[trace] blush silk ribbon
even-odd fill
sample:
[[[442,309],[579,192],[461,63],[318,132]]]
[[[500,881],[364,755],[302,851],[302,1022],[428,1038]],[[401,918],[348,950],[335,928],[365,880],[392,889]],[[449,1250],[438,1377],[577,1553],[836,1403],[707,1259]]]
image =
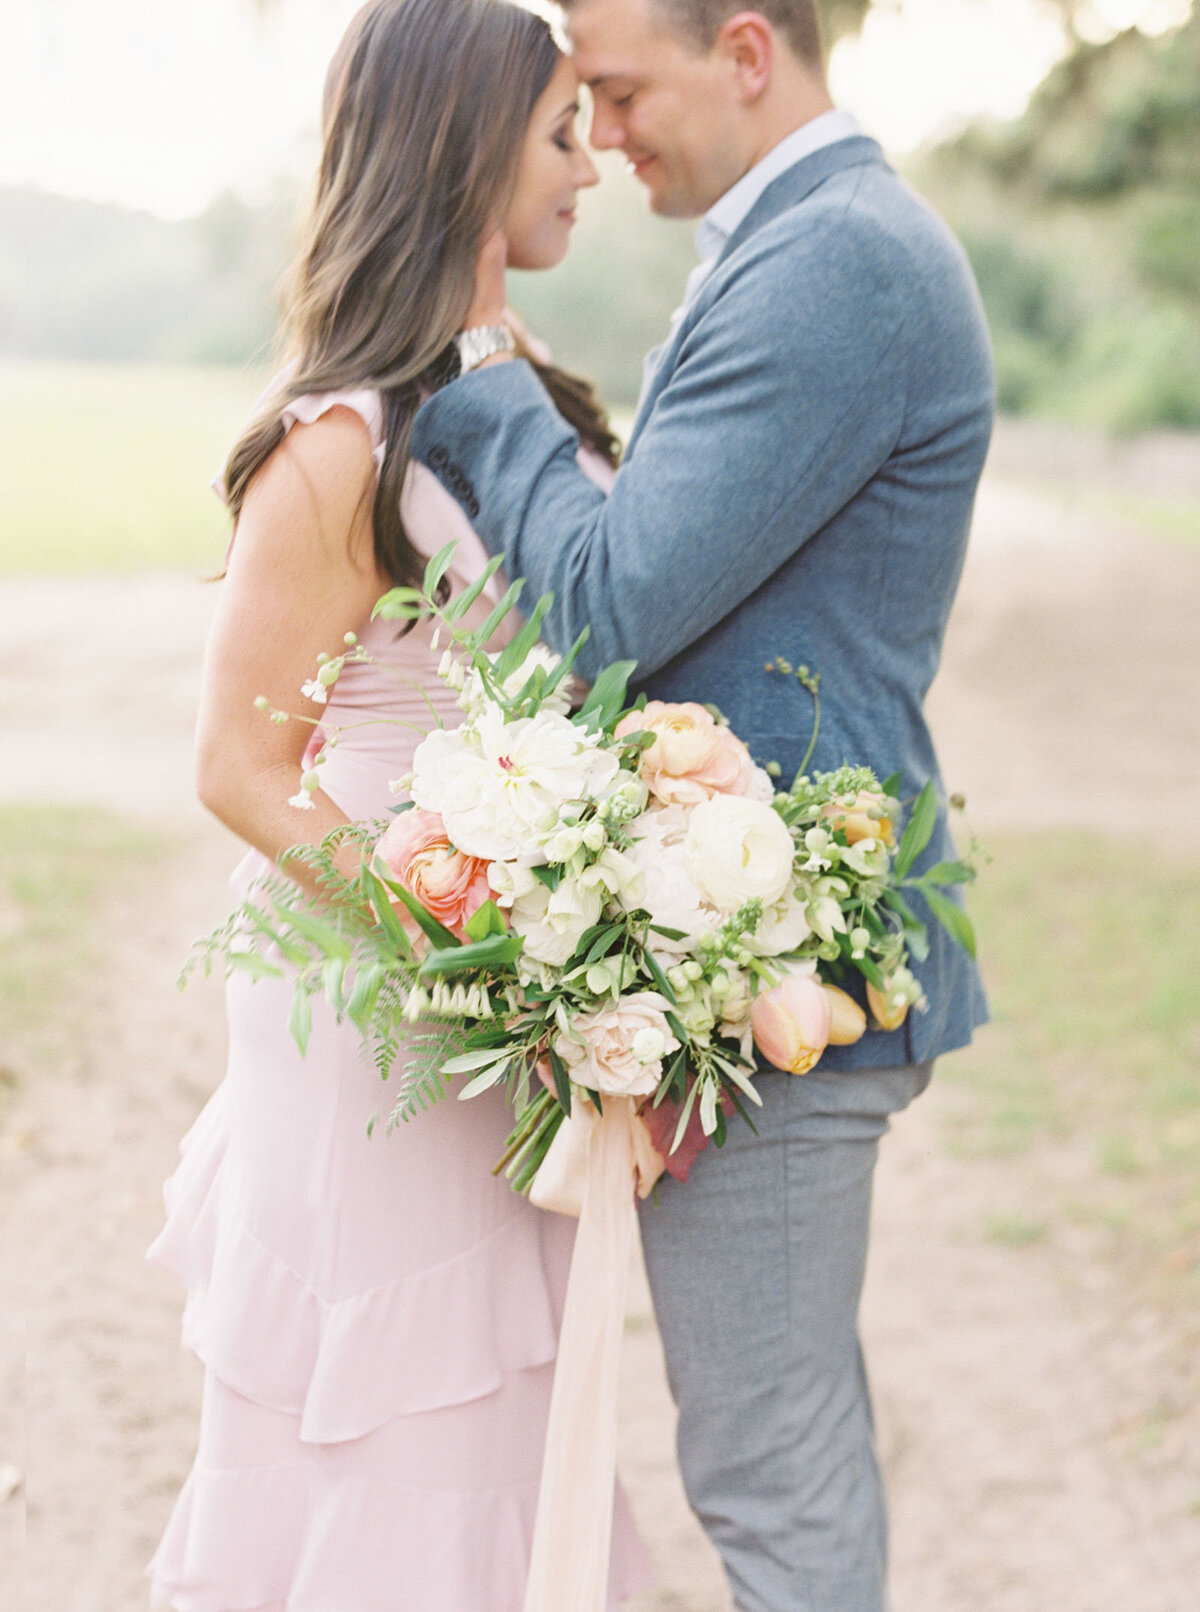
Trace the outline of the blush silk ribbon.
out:
[[[537,1206],[579,1216],[560,1334],[524,1612],[603,1612],[607,1605],[616,1463],[618,1382],[628,1276],[636,1219],[634,1187],[646,1196],[662,1167],[631,1097],[605,1097],[601,1117],[588,1105],[577,1101],[538,1173],[531,1196]]]

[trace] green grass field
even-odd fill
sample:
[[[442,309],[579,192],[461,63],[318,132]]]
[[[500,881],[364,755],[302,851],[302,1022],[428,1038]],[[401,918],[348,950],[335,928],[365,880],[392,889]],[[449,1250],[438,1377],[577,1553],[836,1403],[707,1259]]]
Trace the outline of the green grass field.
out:
[[[222,509],[209,486],[263,382],[257,373],[206,368],[30,363],[0,362],[0,431],[4,464],[0,482],[0,574],[78,573],[167,567],[209,572],[220,568],[227,535]]]
[[[1130,1267],[1200,1280],[1200,993],[1194,961],[1200,948],[1200,867],[1194,859],[1169,860],[1095,833],[1056,831],[997,839],[972,899],[995,1020],[970,1049],[941,1061],[937,1078],[943,1089],[947,1145],[960,1156],[1026,1156],[1012,1171],[1013,1202],[998,1205],[984,1232],[991,1240],[1018,1247],[1041,1240],[1060,1221],[1091,1228]]]
[[[0,365],[0,442],[4,443],[0,493],[0,574],[118,572],[149,568],[174,568],[210,573],[220,569],[228,528],[221,508],[209,486],[266,378],[260,371],[156,365],[116,365],[2,361]],[[1200,501],[1103,492],[1040,482],[1031,484],[1052,498],[1065,496],[1166,540],[1200,543]],[[625,411],[614,416],[614,428],[627,437],[633,416]]]
[[[105,900],[129,880],[145,886],[149,868],[169,854],[170,835],[92,808],[0,805],[0,931],[5,943],[0,950],[0,1021],[6,1033],[0,1064],[57,1049],[79,1029],[82,1012],[77,999],[81,986],[101,969],[111,941],[100,919]]]

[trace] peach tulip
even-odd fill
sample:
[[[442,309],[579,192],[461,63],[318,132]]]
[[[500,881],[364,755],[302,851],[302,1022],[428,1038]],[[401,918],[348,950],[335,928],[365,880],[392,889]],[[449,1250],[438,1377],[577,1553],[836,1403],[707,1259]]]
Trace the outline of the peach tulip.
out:
[[[823,988],[829,1001],[831,1010],[831,1026],[828,1044],[839,1046],[855,1044],[862,1036],[866,1028],[866,1014],[860,1005],[844,991],[837,987],[825,984]]]
[[[833,1020],[832,1005],[825,989],[816,977],[814,964],[794,965],[777,986],[755,998],[749,1015],[756,1045],[766,1058],[778,1068],[799,1075],[808,1073],[817,1063],[830,1039]]]

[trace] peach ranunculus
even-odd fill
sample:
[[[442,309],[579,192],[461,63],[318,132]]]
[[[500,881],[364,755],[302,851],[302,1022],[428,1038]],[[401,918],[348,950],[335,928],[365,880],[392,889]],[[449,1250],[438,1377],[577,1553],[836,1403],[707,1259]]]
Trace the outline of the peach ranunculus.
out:
[[[817,1063],[829,1042],[832,1025],[831,1001],[816,974],[815,963],[798,963],[790,966],[784,977],[776,986],[755,998],[749,1015],[755,1042],[765,1057],[778,1068],[797,1075],[807,1074]]]
[[[451,846],[443,821],[437,813],[415,808],[395,816],[375,849],[395,880],[406,888],[424,905],[431,915],[462,939],[466,939],[464,926],[468,918],[491,897],[486,860],[467,855]]]
[[[695,805],[717,794],[747,795],[764,800],[772,799],[774,788],[765,772],[754,763],[746,746],[729,728],[719,724],[705,707],[695,702],[671,703],[651,700],[642,711],[633,711],[615,727],[617,738],[641,730],[655,734],[654,742],[644,753],[640,773],[654,796],[665,804]]]
[[[851,846],[867,839],[876,839],[889,846],[895,845],[894,825],[886,812],[888,796],[870,791],[860,791],[854,796],[829,802],[821,809],[821,816],[832,831],[841,831]]]

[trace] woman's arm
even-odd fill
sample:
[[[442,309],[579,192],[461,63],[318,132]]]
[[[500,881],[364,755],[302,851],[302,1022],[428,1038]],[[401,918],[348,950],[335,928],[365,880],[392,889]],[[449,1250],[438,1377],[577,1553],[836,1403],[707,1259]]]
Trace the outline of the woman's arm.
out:
[[[227,826],[274,862],[291,844],[317,842],[347,818],[320,789],[312,795],[314,811],[301,812],[287,803],[300,787],[303,754],[313,729],[305,722],[272,723],[254,702],[262,694],[274,708],[319,716],[322,708],[301,696],[301,684],[313,675],[318,652],[338,653],[346,632],[359,627],[388,583],[377,570],[373,546],[374,469],[368,432],[358,414],[339,406],[310,425],[295,425],[252,483],[242,509],[206,657],[197,735],[196,776],[199,799]],[[287,870],[310,890],[315,888],[302,865]],[[358,851],[347,852],[345,873],[356,871]]]

